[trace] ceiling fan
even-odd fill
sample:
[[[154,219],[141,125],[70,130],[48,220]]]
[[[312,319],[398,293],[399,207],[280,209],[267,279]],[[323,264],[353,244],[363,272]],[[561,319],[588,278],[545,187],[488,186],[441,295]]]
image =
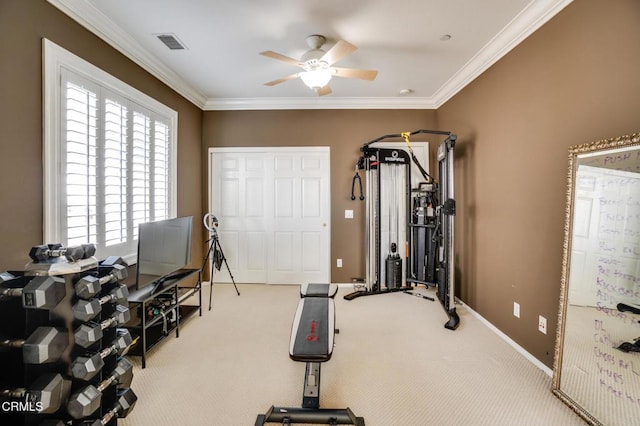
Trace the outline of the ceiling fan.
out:
[[[326,52],[320,47],[327,41],[323,35],[311,35],[305,38],[310,50],[303,54],[300,61],[272,51],[266,51],[259,53],[261,55],[288,63],[300,67],[303,71],[293,74],[265,83],[268,86],[273,86],[299,77],[305,85],[312,89],[320,96],[330,94],[332,91],[328,84],[332,77],[354,78],[371,81],[376,78],[378,71],[348,68],[332,67],[332,65],[355,51],[357,47],[343,40],[340,40]]]

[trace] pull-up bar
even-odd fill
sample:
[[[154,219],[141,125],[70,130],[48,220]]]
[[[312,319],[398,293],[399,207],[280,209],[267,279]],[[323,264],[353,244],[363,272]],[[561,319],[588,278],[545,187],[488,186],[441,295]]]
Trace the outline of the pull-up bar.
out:
[[[421,129],[417,130],[407,133],[411,136],[417,134],[429,134],[450,136],[452,133],[448,131],[442,131]],[[393,138],[404,138],[404,135],[408,132],[402,132],[404,133],[392,134],[384,135],[366,143],[362,147],[362,149],[366,148],[369,145],[373,143],[382,141],[386,139]]]
[[[448,131],[442,131],[421,129],[410,132],[404,132],[397,134],[390,134],[382,136],[364,144],[360,149],[364,153],[371,144],[392,138],[403,138],[411,155],[411,158],[418,168],[424,179],[429,183],[436,181],[432,176],[427,173],[415,155],[410,143],[410,136],[423,133],[425,134],[444,135],[449,137],[447,139],[455,140],[457,136]]]

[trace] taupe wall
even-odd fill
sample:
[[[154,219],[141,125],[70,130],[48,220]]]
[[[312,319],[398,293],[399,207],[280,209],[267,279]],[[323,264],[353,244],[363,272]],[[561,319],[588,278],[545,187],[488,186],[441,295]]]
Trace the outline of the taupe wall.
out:
[[[201,169],[202,111],[43,0],[2,0],[0,4],[0,39],[4,40],[0,45],[0,92],[2,99],[0,106],[0,157],[2,161],[2,183],[0,187],[0,270],[21,269],[28,261],[28,251],[31,246],[43,243],[42,98],[42,37],[48,38],[59,45],[172,108],[178,112],[178,215],[192,215],[199,220],[202,212],[202,173]],[[193,264],[199,266],[202,256],[203,232],[194,232]]]
[[[636,0],[577,0],[438,110],[438,122],[441,127],[455,130],[459,135],[456,182],[458,208],[457,263],[460,270],[462,299],[545,364],[552,366],[561,269],[567,165],[567,150],[569,146],[640,131],[640,77],[640,3]],[[537,331],[538,314],[548,318],[548,332],[546,336]],[[521,304],[521,319],[512,316],[514,300]]]
[[[206,171],[207,152],[209,147],[264,146],[329,146],[331,169],[331,278],[333,282],[351,282],[351,277],[364,277],[364,202],[351,200],[351,185],[355,164],[359,157],[359,148],[365,143],[383,135],[423,129],[434,129],[436,125],[434,110],[345,110],[341,111],[327,110],[297,110],[293,111],[208,111],[204,113],[203,128],[203,167]],[[354,209],[354,219],[344,219],[344,209]],[[336,258],[343,258],[343,268],[336,268]],[[207,184],[203,185],[203,199],[207,198]],[[416,136],[416,140],[440,141],[437,139],[420,139]]]

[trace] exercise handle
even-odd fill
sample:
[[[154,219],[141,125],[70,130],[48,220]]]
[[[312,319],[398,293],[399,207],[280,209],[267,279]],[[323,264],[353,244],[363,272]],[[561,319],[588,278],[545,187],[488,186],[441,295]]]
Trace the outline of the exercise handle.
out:
[[[355,184],[356,180],[358,181],[360,194],[359,198],[360,200],[364,200],[364,198],[362,184],[361,178],[357,170],[357,165],[356,167],[356,171],[352,179],[351,194],[351,200],[356,200],[355,191]]]

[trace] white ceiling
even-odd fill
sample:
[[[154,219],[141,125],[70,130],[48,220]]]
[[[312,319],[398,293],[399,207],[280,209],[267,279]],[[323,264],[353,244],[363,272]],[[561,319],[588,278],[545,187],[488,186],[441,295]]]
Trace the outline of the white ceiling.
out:
[[[119,50],[198,106],[206,110],[224,109],[378,108],[437,108],[572,1],[564,0],[237,0],[47,0]],[[300,71],[295,66],[258,55],[260,51],[270,50],[298,59],[308,48],[304,39],[313,33],[327,36],[326,50],[341,38],[359,47],[357,51],[338,62],[336,66],[379,70],[377,78],[373,82],[335,77],[331,80],[332,94],[319,98],[297,78],[270,88],[262,83]],[[186,50],[169,50],[155,35],[172,33],[186,46]],[[399,95],[401,89],[411,89],[410,95]],[[450,41],[440,41],[442,35],[451,35]]]

